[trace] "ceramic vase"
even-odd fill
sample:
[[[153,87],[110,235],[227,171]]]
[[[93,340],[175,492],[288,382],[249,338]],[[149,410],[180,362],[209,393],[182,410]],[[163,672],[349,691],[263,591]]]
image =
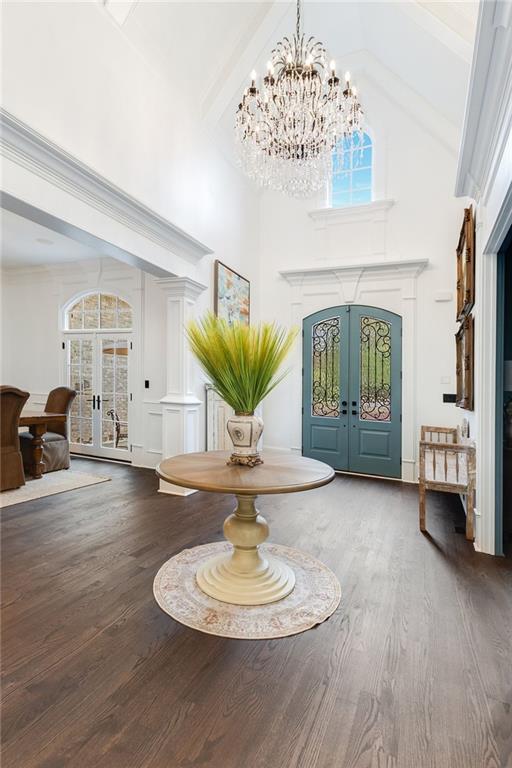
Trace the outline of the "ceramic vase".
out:
[[[264,462],[263,461],[257,447],[260,438],[263,432],[263,420],[252,413],[236,413],[227,420],[227,430],[233,444],[234,449],[227,464],[235,464],[253,467]]]

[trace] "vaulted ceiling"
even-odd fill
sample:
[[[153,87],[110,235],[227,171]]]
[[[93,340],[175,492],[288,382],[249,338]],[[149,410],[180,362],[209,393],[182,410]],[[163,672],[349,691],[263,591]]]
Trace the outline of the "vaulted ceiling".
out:
[[[478,8],[478,2],[325,2],[310,0],[304,3],[303,15],[305,32],[322,40],[342,71],[349,67],[356,81],[360,77],[371,78],[377,88],[392,90],[394,97],[410,102],[409,110],[415,112],[419,100],[439,118],[439,137],[450,136],[452,144],[457,143],[461,128]],[[106,6],[131,42],[159,73],[181,92],[195,114],[208,124],[229,129],[242,90],[253,67],[262,73],[274,42],[294,29],[295,5],[291,2],[167,2],[106,0]]]

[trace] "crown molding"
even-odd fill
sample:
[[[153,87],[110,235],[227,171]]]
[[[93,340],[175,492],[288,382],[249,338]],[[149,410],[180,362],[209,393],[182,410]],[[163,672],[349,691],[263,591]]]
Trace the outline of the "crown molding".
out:
[[[169,278],[159,278],[155,280],[156,284],[166,292],[169,297],[178,298],[184,298],[195,301],[203,291],[208,287],[188,277],[171,277]]]
[[[430,264],[428,259],[405,259],[403,260],[369,262],[314,268],[305,268],[279,271],[280,275],[292,286],[298,286],[320,284],[328,282],[340,282],[345,279],[360,279],[364,274],[375,278],[415,278]]]
[[[503,155],[512,126],[512,4],[496,0],[487,0],[480,4],[477,31],[466,106],[462,139],[458,165],[455,192],[456,196],[468,196],[479,202],[481,198],[485,202]]]
[[[213,253],[211,249],[136,199],[129,195],[95,171],[4,109],[0,109],[0,152],[3,156],[54,185],[174,254],[196,264],[203,256]]]

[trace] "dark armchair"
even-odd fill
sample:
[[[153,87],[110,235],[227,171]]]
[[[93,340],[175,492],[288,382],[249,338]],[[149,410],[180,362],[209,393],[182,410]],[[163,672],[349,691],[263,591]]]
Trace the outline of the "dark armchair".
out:
[[[43,436],[43,454],[42,459],[44,466],[44,473],[70,468],[70,461],[69,444],[67,434],[68,423],[66,418],[66,422],[48,422],[47,431]],[[45,412],[62,413],[68,414],[76,394],[74,390],[67,387],[57,387],[49,393],[45,407]],[[29,432],[19,434],[24,467],[29,471],[33,461],[32,441],[34,436]]]
[[[20,449],[20,442],[18,434],[18,427],[20,415],[24,405],[29,397],[29,393],[10,386],[0,386],[0,430],[1,434],[0,477],[0,490],[3,491],[16,488],[25,484],[22,456]]]

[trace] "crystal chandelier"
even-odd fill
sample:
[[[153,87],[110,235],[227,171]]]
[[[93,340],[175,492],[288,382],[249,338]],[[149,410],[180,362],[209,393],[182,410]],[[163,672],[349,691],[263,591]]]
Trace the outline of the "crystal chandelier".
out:
[[[362,139],[362,110],[355,87],[351,86],[350,74],[346,72],[344,85],[340,84],[333,60],[327,69],[327,53],[323,44],[311,36],[306,38],[301,28],[301,0],[297,0],[296,29],[293,38],[284,37],[274,48],[267,66],[267,74],[258,88],[256,72],[251,72],[251,84],[245,90],[236,115],[236,143],[239,160],[246,173],[263,187],[278,190],[295,197],[309,197],[324,186],[331,173],[331,152],[339,140],[360,131]]]

